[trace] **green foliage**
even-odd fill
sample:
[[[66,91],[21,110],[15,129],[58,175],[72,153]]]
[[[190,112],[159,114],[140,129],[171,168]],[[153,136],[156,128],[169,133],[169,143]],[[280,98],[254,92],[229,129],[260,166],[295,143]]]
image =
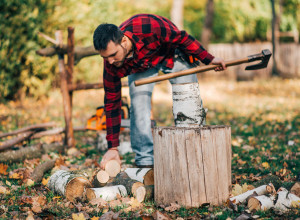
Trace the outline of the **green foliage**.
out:
[[[39,48],[38,39],[38,31],[44,31],[47,26],[47,19],[51,16],[54,6],[51,1],[39,0],[4,0],[0,2],[0,40],[0,81],[4,82],[0,88],[0,99],[6,98],[9,99],[14,98],[18,93],[21,88],[24,92],[39,93],[45,92],[51,83],[51,79],[48,72],[50,70],[42,63],[42,59],[35,55],[35,50]]]

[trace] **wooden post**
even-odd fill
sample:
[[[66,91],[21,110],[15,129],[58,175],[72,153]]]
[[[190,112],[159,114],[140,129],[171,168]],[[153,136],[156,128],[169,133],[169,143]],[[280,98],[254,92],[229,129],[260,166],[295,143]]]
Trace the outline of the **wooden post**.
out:
[[[63,98],[64,115],[65,119],[66,126],[65,131],[65,144],[70,148],[75,146],[75,142],[74,138],[72,122],[72,117],[71,100],[70,95],[68,89],[67,74],[65,68],[64,58],[64,54],[58,54],[59,59],[58,61],[59,69],[61,80],[61,90]],[[62,32],[61,30],[55,32],[56,40],[60,44],[58,45],[63,45]]]
[[[68,27],[68,41],[67,46],[68,44],[67,51],[68,58],[67,69],[67,81],[68,85],[71,85],[73,80],[73,76],[74,62],[74,28],[72,27]],[[72,108],[72,97],[73,91],[69,91],[70,100],[70,104],[72,110]],[[71,113],[72,111],[71,109]]]
[[[176,202],[182,206],[191,207],[198,207],[204,203],[209,203],[213,205],[220,205],[228,199],[231,189],[231,128],[228,126],[204,126],[199,128],[177,127],[156,127],[153,132],[154,140],[154,161],[155,201],[159,204],[167,205]]]

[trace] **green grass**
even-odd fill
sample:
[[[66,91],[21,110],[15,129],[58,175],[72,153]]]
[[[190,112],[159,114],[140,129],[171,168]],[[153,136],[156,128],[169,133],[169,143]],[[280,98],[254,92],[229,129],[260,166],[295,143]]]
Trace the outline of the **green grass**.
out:
[[[283,186],[289,189],[295,181],[300,169],[300,80],[289,80],[274,79],[239,83],[227,81],[201,81],[200,86],[204,106],[209,110],[207,116],[207,124],[214,125],[230,125],[232,132],[232,183],[258,186],[266,182],[272,181],[276,188]],[[14,214],[21,218],[25,218],[32,205],[22,203],[22,196],[34,196],[42,194],[46,197],[49,205],[42,213],[35,215],[41,218],[52,216],[59,219],[70,219],[73,213],[81,212],[79,207],[63,207],[66,202],[63,198],[59,198],[41,184],[30,187],[24,186],[21,180],[10,179],[7,175],[1,175],[1,185],[8,187],[10,191],[9,195],[0,194],[1,207],[0,212],[0,219],[9,219]],[[38,101],[28,98],[21,102],[10,102],[5,104],[0,104],[0,131],[6,132],[32,124],[54,121],[63,127],[62,101],[58,91],[52,91],[48,97]],[[171,213],[158,206],[152,201],[147,201],[140,210],[127,212],[123,212],[126,206],[98,210],[96,209],[88,213],[90,217],[101,216],[105,211],[112,210],[116,212],[120,211],[119,218],[136,219],[142,219],[142,216],[148,216],[157,210],[168,215],[172,219],[180,218],[189,219],[213,218],[220,219],[234,219],[246,211],[246,207],[240,205],[237,212],[225,206],[215,207],[206,206],[197,208],[187,209],[183,207]],[[75,126],[82,126],[88,117],[94,114],[96,107],[104,103],[98,98],[103,96],[103,91],[92,91],[74,93],[73,122]],[[80,150],[81,154],[75,157],[67,157],[66,161],[73,165],[83,165],[88,158],[97,162],[101,160],[103,153],[98,152],[95,146],[96,132],[80,132],[75,134],[76,142],[76,147]],[[154,99],[154,118],[160,126],[173,126],[172,117],[171,95],[159,84],[155,91],[160,98]],[[292,210],[284,215],[280,215],[272,210],[264,212],[260,211],[253,213],[263,219],[295,219],[299,214],[299,208]],[[126,154],[123,158],[124,163],[129,164],[133,163],[134,154]],[[25,163],[9,164],[7,172],[23,167]],[[47,137],[40,140],[47,143],[59,140],[59,137]],[[63,156],[52,152],[51,156]],[[123,94],[128,94],[128,89],[124,89]],[[93,207],[85,203],[81,203],[85,206]],[[45,176],[50,177],[50,171]]]

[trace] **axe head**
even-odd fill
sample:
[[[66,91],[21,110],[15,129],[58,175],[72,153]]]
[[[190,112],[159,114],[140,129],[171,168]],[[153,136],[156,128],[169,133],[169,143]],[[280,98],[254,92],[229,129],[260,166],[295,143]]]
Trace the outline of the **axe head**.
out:
[[[263,49],[261,53],[248,56],[248,62],[252,62],[254,61],[261,60],[261,62],[257,64],[249,66],[246,67],[245,70],[255,70],[265,68],[267,67],[269,60],[272,54],[270,50],[269,49],[265,49],[264,51]]]

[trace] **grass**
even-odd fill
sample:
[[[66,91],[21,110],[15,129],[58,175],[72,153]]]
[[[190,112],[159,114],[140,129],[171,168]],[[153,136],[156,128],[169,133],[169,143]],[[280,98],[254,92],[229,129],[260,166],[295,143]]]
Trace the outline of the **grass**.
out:
[[[201,95],[205,106],[208,109],[207,124],[230,125],[232,130],[232,184],[260,185],[265,181],[274,181],[275,187],[284,186],[289,189],[295,181],[300,172],[300,80],[285,80],[276,78],[249,82],[216,81],[200,80]],[[1,205],[0,210],[0,219],[6,219],[16,215],[20,218],[25,218],[33,205],[24,203],[24,196],[32,197],[43,194],[51,207],[36,215],[41,218],[52,217],[60,219],[70,219],[73,213],[81,212],[79,207],[73,206],[66,207],[62,205],[66,202],[63,198],[59,198],[41,184],[37,184],[30,187],[23,185],[21,180],[12,179],[2,173],[0,185],[8,187],[10,191],[9,195],[0,194]],[[62,105],[62,99],[58,89],[50,92],[48,97],[37,100],[26,98],[25,100],[0,104],[0,131],[6,132],[32,124],[54,121],[61,127],[64,123]],[[145,219],[156,210],[166,214],[173,219],[180,217],[186,219],[216,218],[221,219],[235,218],[245,212],[245,207],[241,206],[237,212],[225,206],[215,207],[206,206],[192,209],[181,208],[173,212],[166,212],[163,207],[159,207],[152,201],[148,201],[140,210],[133,212],[121,212],[125,207],[110,208],[116,212],[120,211],[119,218],[136,219]],[[103,104],[103,91],[89,90],[74,93],[73,102],[73,126],[82,126],[90,116],[94,114],[96,107]],[[153,101],[153,113],[158,126],[173,126],[172,117],[172,99],[165,83],[155,86]],[[96,134],[92,132],[80,132],[75,134],[76,146],[80,151],[81,155],[71,158],[66,158],[66,164],[83,166],[87,158],[98,162],[103,154],[96,151],[95,144]],[[271,210],[265,212],[261,211],[254,213],[262,219],[295,219],[299,214],[299,208],[292,210],[283,216]],[[100,209],[94,209],[88,215],[98,217],[108,210]],[[40,140],[46,144],[60,140],[60,137],[45,137]],[[8,165],[7,172],[24,167],[24,163]],[[125,163],[129,164],[133,162],[133,154],[126,154],[123,159]],[[128,89],[124,88],[123,95],[128,95]],[[63,156],[53,153],[49,156]],[[46,177],[51,174],[47,172]]]

